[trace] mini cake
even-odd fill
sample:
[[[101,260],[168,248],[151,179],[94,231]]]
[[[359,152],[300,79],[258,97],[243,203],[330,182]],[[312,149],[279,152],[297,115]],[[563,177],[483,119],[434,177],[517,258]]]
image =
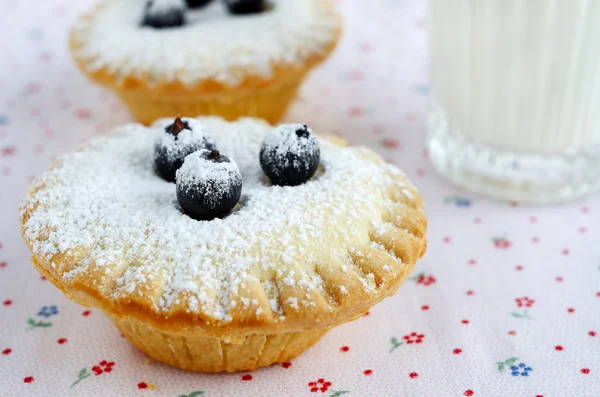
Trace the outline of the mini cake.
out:
[[[33,265],[69,298],[80,304],[102,309],[130,342],[153,358],[182,369],[210,372],[249,370],[292,359],[320,339],[329,329],[362,316],[373,305],[396,292],[426,250],[426,220],[420,195],[402,172],[366,148],[345,147],[340,140],[314,134],[308,125],[285,125],[275,128],[260,119],[243,118],[233,123],[214,117],[160,120],[150,128],[135,124],[126,125],[107,136],[94,139],[75,152],[57,159],[49,171],[34,182],[20,208],[22,235],[31,250]],[[179,164],[179,154],[162,159],[167,134],[176,138],[189,132],[197,139],[182,136],[177,153],[186,153],[188,146],[196,149]],[[178,162],[174,184],[157,164]]]
[[[260,117],[272,122],[279,120],[295,97],[301,83],[311,69],[326,58],[336,45],[341,31],[341,19],[331,0],[129,0],[104,0],[75,23],[70,36],[71,51],[80,69],[94,81],[115,91],[139,121],[147,125],[159,118],[187,114],[216,115],[231,120],[244,116]]]

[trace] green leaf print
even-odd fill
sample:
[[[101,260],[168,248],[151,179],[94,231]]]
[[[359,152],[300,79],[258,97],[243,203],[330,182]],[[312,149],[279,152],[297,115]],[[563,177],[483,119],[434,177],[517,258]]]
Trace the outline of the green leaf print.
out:
[[[513,312],[510,313],[512,317],[524,319],[529,319],[533,318],[526,312],[528,311],[524,311],[521,315],[521,313]]]
[[[393,353],[392,352],[403,344],[403,342],[399,342],[397,338],[396,337],[392,337],[390,343],[391,341],[392,346],[389,352],[389,353]]]
[[[30,318],[29,318],[27,322],[27,324],[30,326],[25,330],[27,331],[31,330],[35,328],[41,327],[43,328],[52,326],[52,323],[50,322],[38,321],[37,323],[34,319]]]
[[[351,393],[348,391],[332,391],[329,397],[338,397],[344,394],[346,394]]]
[[[91,376],[92,375],[88,372],[87,368],[84,368],[80,370],[78,376],[78,380],[74,382],[71,386],[71,388],[72,388],[80,382],[85,379]]]
[[[513,365],[518,359],[517,357],[512,357],[504,361],[498,362],[496,363],[498,372],[502,373],[506,367],[509,367]]]
[[[181,395],[177,397],[198,397],[203,396],[205,395],[205,391],[197,390],[199,391],[194,391],[192,392],[188,395]]]

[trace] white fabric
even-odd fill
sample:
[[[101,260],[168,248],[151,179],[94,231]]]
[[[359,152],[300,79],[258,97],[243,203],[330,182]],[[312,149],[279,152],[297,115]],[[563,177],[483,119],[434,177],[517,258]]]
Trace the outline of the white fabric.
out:
[[[338,390],[352,396],[594,397],[600,395],[600,197],[560,207],[522,207],[490,201],[457,189],[437,175],[424,154],[427,82],[426,15],[421,0],[339,1],[346,17],[345,37],[339,49],[327,64],[311,76],[287,120],[309,124],[316,132],[341,134],[352,143],[369,145],[403,168],[425,196],[429,221],[429,249],[410,279],[395,296],[374,307],[368,316],[334,329],[316,345],[285,368],[280,364],[248,374],[206,375],[189,373],[149,360],[126,341],[100,311],[83,308],[68,300],[28,264],[29,253],[19,236],[16,208],[31,178],[45,169],[55,156],[75,148],[83,140],[130,120],[126,111],[113,95],[94,86],[76,71],[66,49],[66,31],[74,17],[92,1],[8,1],[1,2],[0,24],[3,34],[0,73],[0,396],[188,396],[199,390],[207,396],[335,396]],[[533,370],[518,369],[518,376],[512,376],[510,366],[522,363]],[[51,323],[27,331],[29,318],[37,325]],[[71,389],[79,374],[85,377]]]

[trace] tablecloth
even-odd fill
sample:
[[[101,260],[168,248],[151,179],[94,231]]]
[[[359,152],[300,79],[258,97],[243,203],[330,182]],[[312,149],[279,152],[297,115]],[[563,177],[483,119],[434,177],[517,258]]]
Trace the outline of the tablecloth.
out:
[[[403,287],[360,319],[333,329],[317,344],[294,361],[247,373],[209,375],[184,372],[149,359],[130,345],[100,311],[72,303],[28,264],[29,252],[20,238],[16,207],[30,181],[58,155],[77,147],[81,142],[130,120],[129,114],[112,94],[89,83],[75,68],[66,49],[67,29],[74,18],[91,4],[90,0],[1,0],[0,5],[1,46],[0,77],[0,396],[170,396],[174,397],[261,396],[437,396],[600,397],[600,198],[596,197],[563,206],[537,207],[491,201],[454,187],[437,174],[428,161],[425,146],[426,103],[428,91],[427,16],[423,0],[338,1],[345,16],[345,35],[334,56],[310,77],[286,119],[310,124],[316,131],[339,134],[351,143],[369,146],[405,171],[425,196],[429,225],[429,250]]]

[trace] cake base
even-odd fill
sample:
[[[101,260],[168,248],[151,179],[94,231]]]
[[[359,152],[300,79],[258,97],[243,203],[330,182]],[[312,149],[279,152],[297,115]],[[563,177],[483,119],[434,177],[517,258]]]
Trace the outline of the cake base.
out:
[[[194,335],[189,336],[165,332],[131,318],[119,318],[105,312],[125,337],[140,350],[149,356],[168,365],[185,370],[203,372],[230,372],[254,370],[278,362],[288,361],[296,357],[318,341],[329,329],[324,329],[274,334],[256,334],[247,336],[235,341]]]
[[[303,74],[283,82],[276,82],[265,87],[249,90],[234,90],[222,93],[171,96],[167,94],[152,95],[143,90],[116,89],[117,94],[126,105],[137,120],[146,125],[150,124],[160,118],[182,115],[217,115],[227,120],[233,121],[241,117],[255,117],[264,119],[273,124],[279,121],[295,98],[305,75]]]

